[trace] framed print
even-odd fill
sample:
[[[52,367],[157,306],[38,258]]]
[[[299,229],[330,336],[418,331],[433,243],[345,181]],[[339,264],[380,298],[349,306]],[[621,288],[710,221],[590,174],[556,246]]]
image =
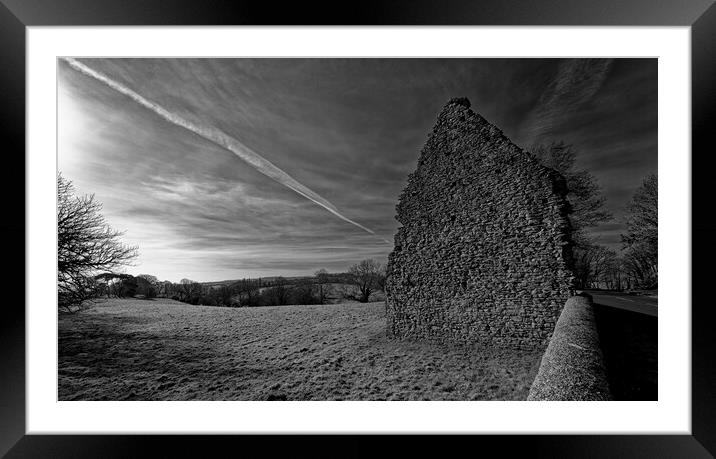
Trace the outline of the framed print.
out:
[[[268,435],[282,435],[292,451],[311,455],[313,435],[324,434],[325,450],[360,456],[372,453],[365,434],[411,434],[410,447],[423,452],[498,446],[511,455],[565,456],[710,457],[714,454],[711,307],[695,293],[703,290],[713,249],[712,192],[698,176],[709,172],[705,147],[711,140],[715,8],[708,2],[650,5],[647,17],[638,2],[606,4],[487,2],[367,2],[346,15],[320,3],[267,8],[254,2],[174,3],[51,2],[2,0],[3,124],[8,154],[7,197],[22,188],[25,200],[7,199],[5,232],[8,260],[26,260],[10,274],[24,279],[24,309],[11,297],[3,321],[2,452],[10,457],[149,456],[151,448],[198,454],[205,445],[264,444]],[[460,434],[447,450],[413,434]]]

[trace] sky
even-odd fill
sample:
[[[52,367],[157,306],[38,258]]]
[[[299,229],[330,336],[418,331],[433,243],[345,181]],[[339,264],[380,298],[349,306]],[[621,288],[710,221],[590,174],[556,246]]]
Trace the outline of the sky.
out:
[[[474,110],[501,129],[516,144],[528,150],[534,144],[565,141],[578,152],[577,166],[589,170],[601,186],[614,220],[591,230],[600,243],[619,249],[627,203],[646,175],[657,172],[657,59],[273,59],[94,59],[58,60],[58,170],[74,184],[77,194],[93,194],[103,205],[103,215],[113,228],[124,231],[123,242],[139,246],[139,258],[125,271],[132,274],[145,273],[176,282],[185,277],[200,282],[250,277],[309,275],[321,268],[336,273],[365,258],[386,261],[397,225],[394,207],[441,108],[453,97],[468,97]]]

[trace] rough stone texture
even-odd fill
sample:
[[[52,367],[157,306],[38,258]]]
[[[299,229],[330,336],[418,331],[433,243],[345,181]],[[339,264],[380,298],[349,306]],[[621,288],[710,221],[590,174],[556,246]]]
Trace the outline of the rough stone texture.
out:
[[[401,223],[387,267],[386,301],[388,334],[395,337],[501,345],[525,348],[546,347],[563,305],[573,292],[570,270],[571,246],[565,184],[561,175],[541,165],[535,158],[512,143],[499,129],[471,110],[467,98],[450,100],[442,111],[421,153],[416,171],[411,174],[397,206],[397,220]]]
[[[612,399],[595,321],[591,297],[587,295],[571,297],[565,305],[543,358],[537,375],[531,387],[527,400],[538,401],[551,401],[562,400],[567,401],[608,400]]]

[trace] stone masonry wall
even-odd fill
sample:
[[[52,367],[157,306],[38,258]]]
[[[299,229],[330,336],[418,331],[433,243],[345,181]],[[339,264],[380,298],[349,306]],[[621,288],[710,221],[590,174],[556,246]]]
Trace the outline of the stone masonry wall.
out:
[[[540,400],[544,401],[567,400],[577,401],[606,400],[613,400],[608,383],[606,367],[600,345],[599,335],[594,314],[592,297],[588,295],[581,295],[570,298],[566,303],[556,324],[555,329],[541,361],[539,369],[530,389],[527,400],[532,401]]]
[[[565,184],[560,174],[541,165],[535,158],[512,143],[499,129],[471,110],[468,99],[453,99],[443,109],[421,153],[416,171],[410,174],[397,206],[397,220],[401,223],[387,267],[386,306],[389,335],[402,338],[416,338],[434,341],[493,344],[524,348],[546,346],[564,304],[572,294],[571,247]]]

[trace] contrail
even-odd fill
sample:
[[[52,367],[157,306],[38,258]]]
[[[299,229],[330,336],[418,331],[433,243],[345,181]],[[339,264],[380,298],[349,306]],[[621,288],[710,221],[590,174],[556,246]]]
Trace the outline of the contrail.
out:
[[[159,105],[147,99],[124,85],[72,58],[61,58],[74,69],[103,83],[113,89],[129,97],[139,104],[152,111],[172,124],[182,127],[230,151],[258,171],[329,211],[337,217],[375,236],[379,237],[374,231],[342,215],[334,205],[299,182],[269,161],[233,137],[212,126],[201,126],[187,120],[174,113],[170,112]],[[388,240],[381,238],[385,243],[393,244]]]

